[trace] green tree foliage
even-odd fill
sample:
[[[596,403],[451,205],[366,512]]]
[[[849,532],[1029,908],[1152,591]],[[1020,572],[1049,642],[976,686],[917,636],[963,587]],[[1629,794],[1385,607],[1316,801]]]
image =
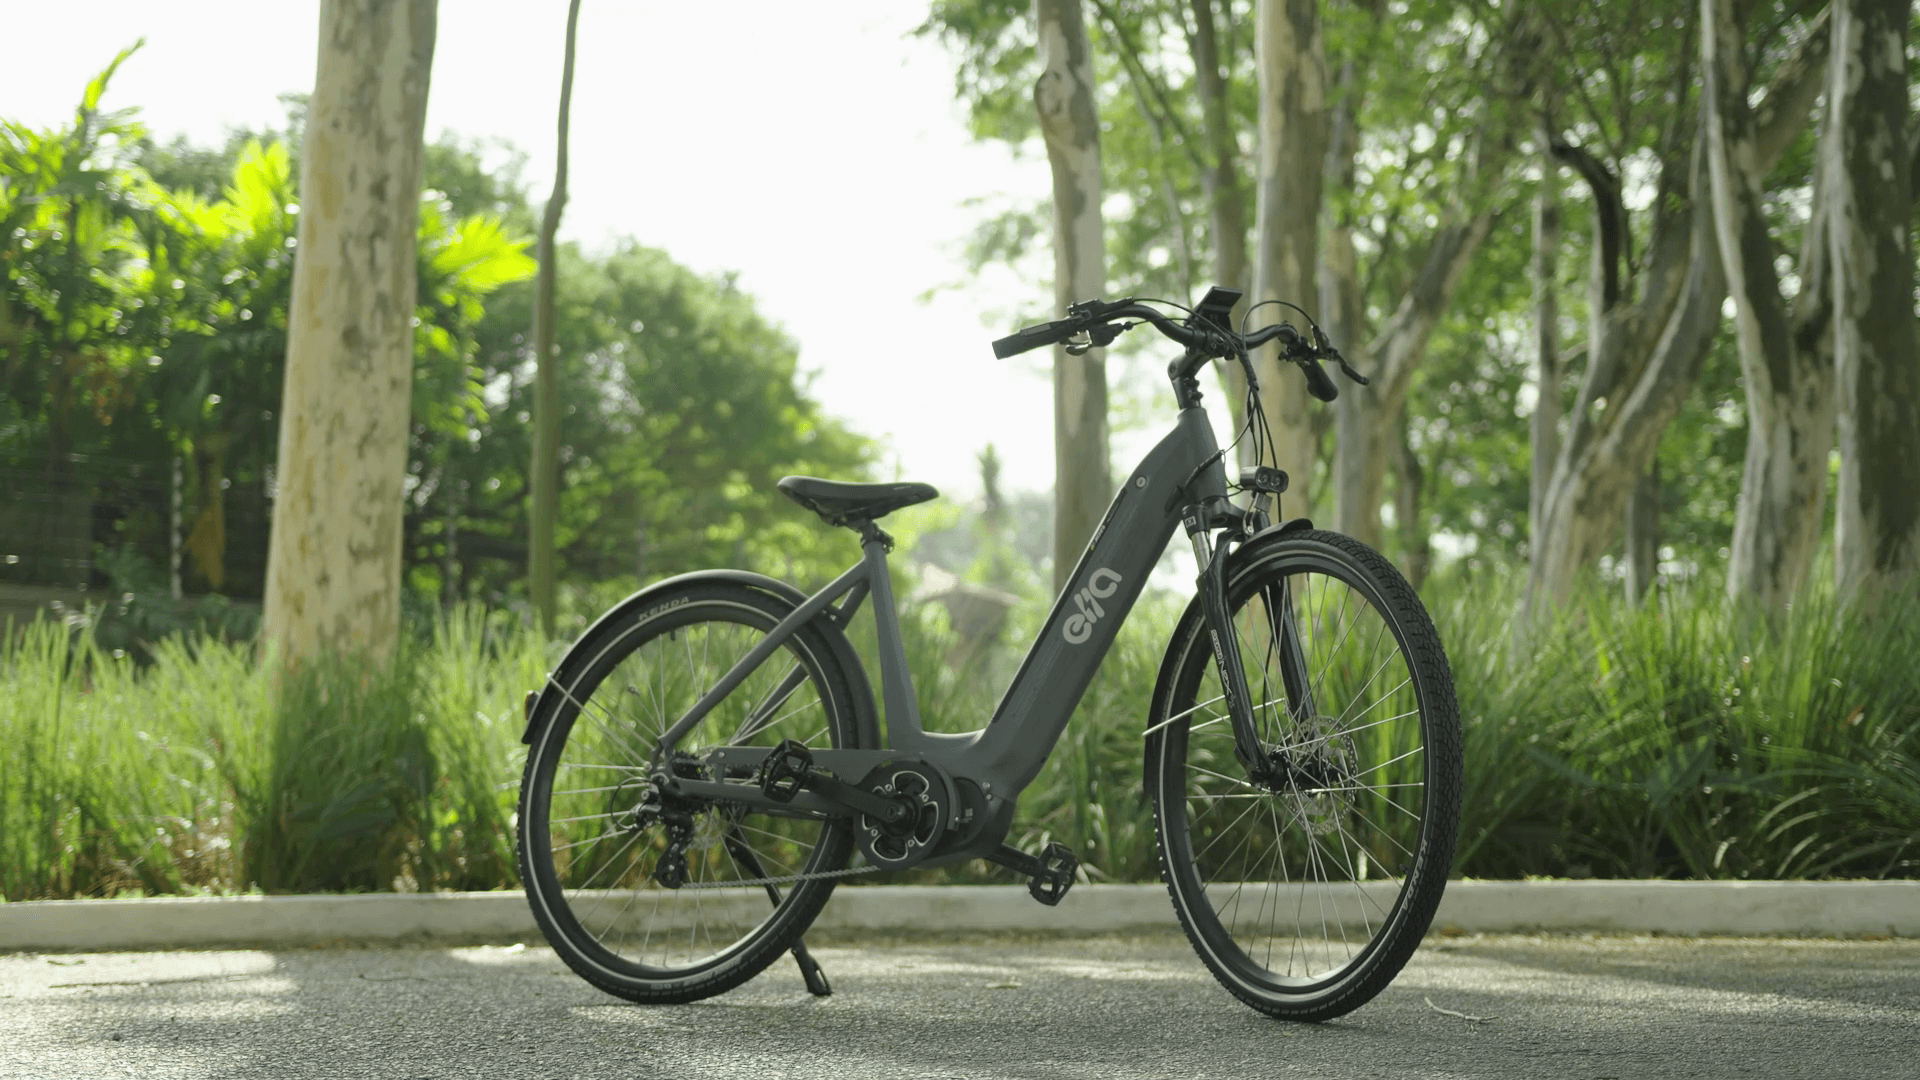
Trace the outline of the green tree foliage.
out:
[[[1451,209],[1489,207],[1495,220],[1429,345],[1400,422],[1416,473],[1398,467],[1388,473],[1388,500],[1417,483],[1416,521],[1387,531],[1388,553],[1405,558],[1416,539],[1443,533],[1443,550],[1471,549],[1499,559],[1524,558],[1529,545],[1527,418],[1539,393],[1555,393],[1571,411],[1585,368],[1586,286],[1594,243],[1592,192],[1570,172],[1562,182],[1560,337],[1570,362],[1560,386],[1534,386],[1527,276],[1531,203],[1545,131],[1590,153],[1617,179],[1626,211],[1622,276],[1644,267],[1657,200],[1671,197],[1662,164],[1686,170],[1697,101],[1696,6],[1677,0],[1638,0],[1627,9],[1458,4],[1447,0],[1328,0],[1324,13],[1329,75],[1351,66],[1351,80],[1330,92],[1354,105],[1359,136],[1351,186],[1329,186],[1329,214],[1353,229],[1364,316],[1356,338],[1380,334],[1421,268],[1428,242]],[[1242,197],[1251,205],[1256,97],[1252,52],[1253,4],[1245,0],[1089,0],[1108,200],[1108,249],[1115,292],[1188,298],[1215,276],[1206,170],[1211,163],[1203,92],[1194,58],[1200,8],[1213,16]],[[1731,342],[1717,348],[1661,445],[1661,542],[1669,570],[1717,565],[1729,537],[1747,427]],[[1030,6],[1010,0],[932,0],[922,32],[948,44],[955,64],[955,88],[977,136],[1031,149],[1036,138],[1030,90],[1038,70]],[[969,248],[974,264],[1017,263],[1045,233],[1043,205],[986,206]],[[1771,77],[1818,8],[1783,2],[1754,7],[1751,39],[1760,82]],[[1775,170],[1768,209],[1789,252],[1797,245],[1812,158],[1809,131]],[[1316,469],[1328,468],[1332,439],[1326,437]],[[1318,315],[1322,297],[1301,300]]]
[[[713,564],[748,566],[784,577],[808,578],[847,558],[845,543],[778,494],[772,483],[789,472],[863,476],[873,458],[870,444],[823,414],[806,392],[795,343],[761,315],[729,277],[706,278],[676,264],[663,252],[627,243],[598,259],[561,245],[555,329],[562,364],[562,484],[556,539],[563,578],[644,580]],[[525,562],[525,472],[532,432],[532,359],[523,335],[530,322],[531,287],[523,283],[501,290],[479,328],[488,411],[477,438],[445,449],[450,467],[443,480],[416,488],[408,535],[417,588],[442,588],[450,539],[458,590],[496,598],[515,593]],[[450,532],[448,507],[460,507]]]
[[[71,126],[45,132],[0,123],[0,486],[7,489],[1,580],[109,584],[145,594],[166,589],[174,462],[179,464],[185,590],[257,598],[263,583],[296,228],[300,99],[291,99],[287,132],[234,132],[220,148],[154,143],[129,113],[100,110],[111,67],[91,84]],[[806,576],[819,560],[843,556],[829,533],[772,490],[789,471],[861,476],[873,458],[869,443],[823,415],[807,393],[795,346],[728,278],[702,278],[661,253],[626,244],[600,257],[565,246],[559,327],[568,398],[561,523],[562,571],[577,580],[646,579],[727,560]],[[420,224],[416,358],[405,533],[409,583],[426,599],[477,593],[497,602],[519,595],[525,548],[524,496],[532,361],[525,345],[533,265],[524,250],[534,217],[511,149],[447,138],[427,147]]]
[[[102,113],[100,102],[112,72],[135,50],[129,48],[88,85],[71,126],[44,132],[0,121],[0,391],[0,464],[4,467],[10,548],[24,548],[44,581],[84,580],[92,524],[90,500],[77,495],[104,480],[97,456],[127,431],[113,425],[138,398],[148,355],[171,340],[188,304],[170,272],[173,252],[156,240],[175,223],[167,195],[141,171],[124,167],[125,155],[142,130],[126,112]],[[18,564],[21,551],[8,550],[9,566]]]

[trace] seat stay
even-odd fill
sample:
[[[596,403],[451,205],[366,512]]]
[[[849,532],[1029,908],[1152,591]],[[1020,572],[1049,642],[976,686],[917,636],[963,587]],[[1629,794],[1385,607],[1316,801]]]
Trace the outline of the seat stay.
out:
[[[767,636],[743,657],[660,738],[657,752],[662,756],[671,753],[681,739],[704,719],[718,703],[730,694],[800,628],[829,608],[833,601],[859,587],[868,585],[869,563],[862,560],[812,596],[778,623]],[[857,605],[859,597],[855,597],[849,602]]]
[[[731,737],[731,742],[739,743],[753,736],[797,689],[807,681],[809,675],[801,666],[794,669],[742,723],[740,730]],[[832,609],[835,616],[843,623],[854,615],[869,590],[865,581],[859,581],[847,592],[845,601],[837,608]]]

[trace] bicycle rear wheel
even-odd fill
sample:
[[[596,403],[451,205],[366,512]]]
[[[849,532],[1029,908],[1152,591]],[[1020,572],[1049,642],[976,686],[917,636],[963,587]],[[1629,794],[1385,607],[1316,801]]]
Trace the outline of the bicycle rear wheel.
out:
[[[1428,928],[1445,885],[1455,843],[1461,783],[1460,733],[1450,670],[1433,625],[1410,586],[1384,558],[1348,536],[1307,530],[1233,553],[1225,585],[1266,767],[1261,780],[1237,758],[1206,621],[1195,602],[1175,632],[1151,712],[1146,777],[1155,808],[1162,871],[1183,926],[1203,961],[1225,987],[1250,1006],[1274,1016],[1319,1022],[1370,1001],[1398,973]]]
[[[559,956],[581,976],[609,993],[640,1002],[686,1002],[725,992],[761,971],[806,930],[833,890],[832,877],[769,885],[766,878],[826,873],[845,867],[852,849],[852,830],[845,820],[765,814],[736,804],[690,804],[646,812],[651,757],[661,735],[792,609],[783,599],[731,582],[691,582],[668,588],[626,614],[604,622],[577,645],[542,699],[520,794],[519,849],[522,878],[536,918]],[[814,748],[860,746],[848,681],[823,635],[808,626],[794,635],[680,742],[683,762],[719,745],[772,746],[790,738]],[[654,874],[678,835],[682,841],[685,884],[669,889]]]

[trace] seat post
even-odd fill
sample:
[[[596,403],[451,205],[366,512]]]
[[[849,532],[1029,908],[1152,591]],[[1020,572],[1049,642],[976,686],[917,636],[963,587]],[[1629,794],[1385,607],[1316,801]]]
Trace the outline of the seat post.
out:
[[[923,733],[899,624],[887,556],[893,545],[893,539],[869,520],[856,524],[862,536],[863,555],[871,592],[878,654],[880,660],[887,744],[905,750],[918,744]]]

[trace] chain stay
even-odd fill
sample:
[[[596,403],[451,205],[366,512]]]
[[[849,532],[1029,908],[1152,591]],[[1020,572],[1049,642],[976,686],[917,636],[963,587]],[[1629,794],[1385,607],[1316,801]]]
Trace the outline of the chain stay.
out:
[[[871,865],[808,874],[804,873],[780,876],[707,883],[685,883],[673,891],[709,891],[747,887],[783,884],[802,881],[840,878],[876,872],[886,868]]]

